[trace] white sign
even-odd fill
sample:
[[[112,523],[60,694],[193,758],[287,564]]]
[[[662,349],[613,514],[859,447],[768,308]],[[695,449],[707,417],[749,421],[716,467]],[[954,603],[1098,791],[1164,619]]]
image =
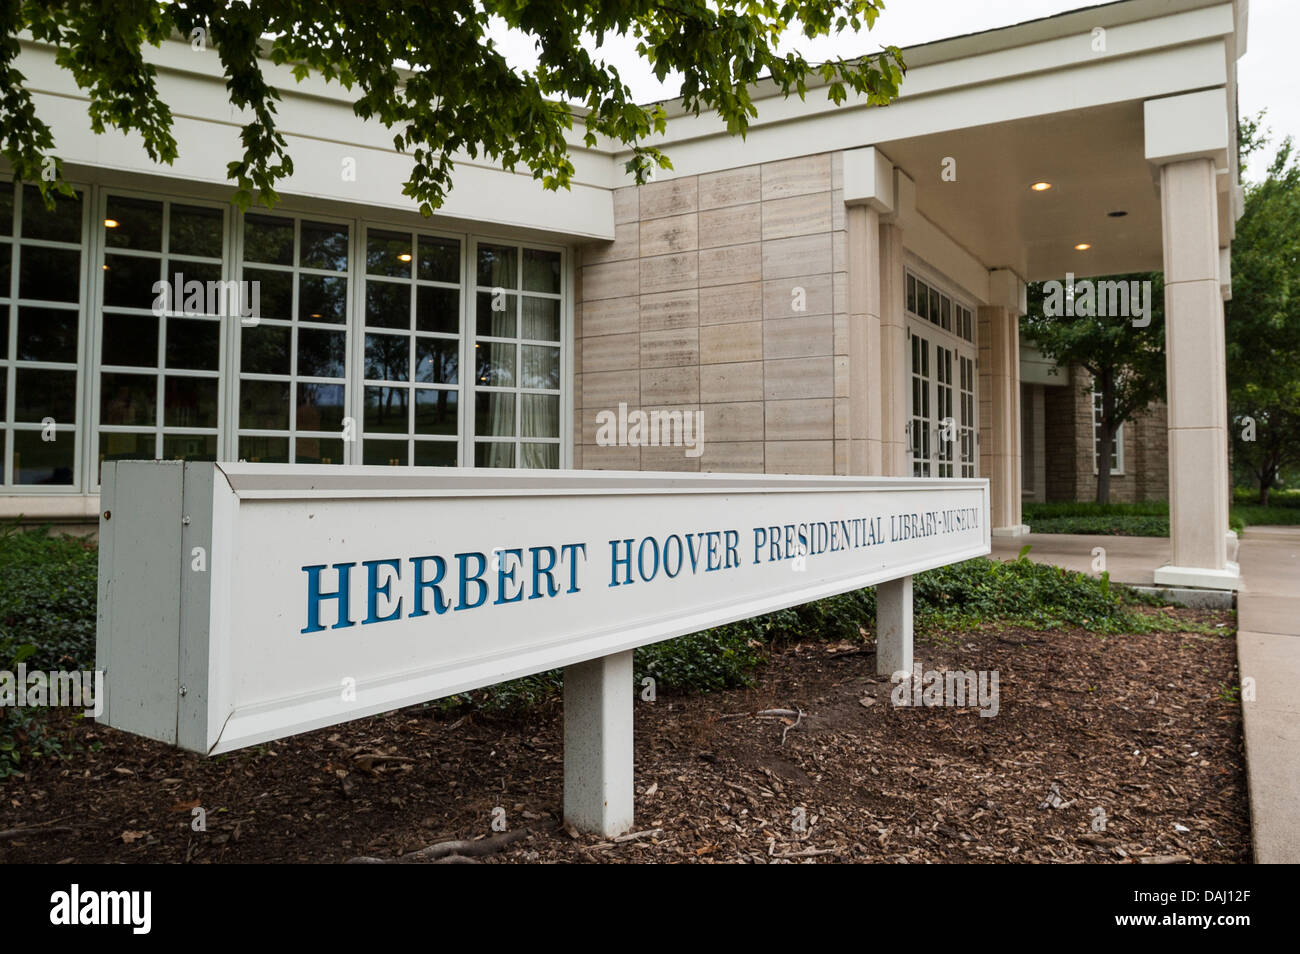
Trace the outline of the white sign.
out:
[[[502,471],[171,462],[107,462],[102,481],[98,662],[107,673],[104,722],[192,750],[213,754],[595,658],[989,553],[987,480]]]

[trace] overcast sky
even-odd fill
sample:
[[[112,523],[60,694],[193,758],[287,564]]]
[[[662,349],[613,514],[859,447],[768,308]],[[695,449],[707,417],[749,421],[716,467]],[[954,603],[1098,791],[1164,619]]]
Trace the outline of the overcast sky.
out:
[[[816,60],[860,54],[891,43],[902,47],[1008,25],[1098,4],[1080,0],[886,0],[886,9],[869,34],[841,36],[811,43],[800,37],[796,45],[804,55]],[[1296,62],[1295,38],[1300,35],[1300,0],[1251,0],[1248,30],[1248,52],[1239,62],[1239,107],[1243,116],[1268,108],[1266,124],[1272,128],[1276,141],[1289,134],[1300,140],[1300,67]],[[673,97],[677,91],[674,82],[660,84],[636,55],[631,39],[606,39],[605,52],[635,93],[637,101],[644,103]],[[536,62],[529,39],[497,34],[507,58],[520,67]],[[1260,178],[1272,152],[1256,157],[1246,171],[1249,178]]]

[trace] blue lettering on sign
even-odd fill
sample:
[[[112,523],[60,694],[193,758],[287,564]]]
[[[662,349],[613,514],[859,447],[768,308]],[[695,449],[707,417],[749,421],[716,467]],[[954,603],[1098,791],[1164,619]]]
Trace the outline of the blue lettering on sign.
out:
[[[440,615],[448,611],[449,604],[439,588],[446,571],[446,561],[441,556],[433,555],[421,557],[411,557],[410,561],[414,567],[416,587],[414,593],[414,609],[409,616],[418,617],[429,615],[424,603],[424,589],[432,589],[434,612]],[[435,567],[435,577],[427,581],[423,579],[423,564],[432,560]]]
[[[394,557],[361,561],[366,570],[366,614],[359,624],[366,625],[477,609],[488,604],[499,605],[579,593],[579,563],[587,561],[586,543],[565,543],[558,547],[498,548],[493,551],[500,561],[489,568],[489,558],[483,551],[465,551],[448,557],[432,554],[401,559]],[[351,615],[351,571],[358,563],[334,563],[336,589],[326,589],[328,564],[302,566],[307,578],[306,624],[299,632],[306,634],[358,625]],[[335,602],[336,620],[331,626],[321,622],[323,604]],[[404,579],[401,567],[409,562],[410,574]],[[454,579],[449,579],[449,567],[454,567]]]
[[[307,626],[302,629],[302,633],[316,632],[326,628],[319,623],[320,604],[323,600],[330,599],[337,600],[338,616],[333,628],[343,628],[355,625],[349,615],[349,573],[355,563],[334,564],[334,568],[338,573],[338,589],[331,593],[322,593],[320,586],[320,573],[327,567],[323,564],[303,567],[308,576]]]
[[[588,558],[586,542],[509,548],[493,547],[494,562],[480,549],[445,555],[432,554],[402,558],[394,557],[300,567],[307,577],[306,624],[299,632],[304,633],[419,618],[580,593],[579,568]],[[888,514],[888,536],[884,515],[769,525],[752,527],[753,564],[776,563],[952,533],[978,534],[981,516],[979,508],[953,508],[949,510]],[[740,531],[728,528],[608,539],[610,588],[664,580],[740,568]],[[351,617],[352,567],[365,566],[366,616],[358,622]],[[322,623],[322,605],[334,602],[334,622]],[[335,574],[331,581],[324,578],[331,566]],[[402,573],[404,563],[410,563],[409,574]]]

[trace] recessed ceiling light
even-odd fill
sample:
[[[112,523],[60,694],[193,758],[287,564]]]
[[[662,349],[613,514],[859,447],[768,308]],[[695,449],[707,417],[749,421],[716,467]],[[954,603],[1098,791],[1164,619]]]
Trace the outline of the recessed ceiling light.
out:
[[[106,228],[116,228],[119,226],[119,222],[116,220],[111,218],[107,218],[103,221]]]
[[[1088,243],[1079,243],[1074,246],[1075,250],[1082,251],[1089,250],[1092,246]]]
[[[408,253],[403,253],[398,256],[398,259],[403,262],[410,262],[412,259],[412,255]]]
[[[1049,190],[1053,187],[1051,183],[1044,181],[1039,181],[1032,184],[1030,187],[1033,191],[1041,192]]]
[[[1123,210],[1116,210],[1107,213],[1108,217],[1117,218],[1121,218],[1127,216],[1127,211]]]

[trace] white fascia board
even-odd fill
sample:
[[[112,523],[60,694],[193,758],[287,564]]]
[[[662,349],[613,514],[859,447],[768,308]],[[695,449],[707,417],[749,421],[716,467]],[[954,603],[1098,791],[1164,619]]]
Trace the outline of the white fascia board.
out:
[[[187,40],[173,38],[157,47],[142,46],[142,58],[160,71],[185,74],[210,82],[215,80],[224,97],[225,76],[216,50],[212,48],[196,51]],[[348,115],[358,122],[351,110],[353,103],[360,93],[343,87],[340,83],[327,81],[318,72],[311,72],[300,81],[295,77],[291,64],[276,64],[265,58],[261,60],[263,76],[287,98],[291,95],[315,98],[344,107]],[[565,139],[572,148],[583,150],[588,148],[583,141],[585,128],[579,120],[587,113],[583,107],[574,106],[575,128],[565,131]],[[28,32],[21,35],[33,46],[43,45],[32,41]],[[598,151],[611,152],[607,141],[603,146],[598,143]],[[411,71],[399,68],[397,72],[403,77],[411,75]]]
[[[57,153],[66,162],[235,189],[227,177],[226,164],[243,154],[238,133],[249,116],[231,107],[219,77],[159,70],[159,93],[172,107],[179,156],[171,166],[156,164],[146,154],[139,136],[111,130],[95,136],[86,120],[86,96],[54,61],[48,47],[26,44],[20,62],[38,112],[54,131]],[[305,95],[287,88],[279,105],[279,126],[295,164],[295,172],[276,186],[282,194],[416,212],[419,206],[400,191],[414,163],[411,155],[394,149],[394,131],[356,117],[347,99]],[[613,161],[607,153],[575,148],[570,155],[575,171],[570,190],[548,191],[526,171],[510,172],[484,158],[457,154],[452,188],[437,214],[500,227],[530,229],[573,240],[613,240]],[[343,160],[355,161],[356,179],[343,179]],[[178,54],[174,42],[163,47],[172,58],[190,53]],[[305,82],[325,85],[317,76]]]
[[[85,101],[46,94],[32,95],[38,112],[54,130],[58,153],[64,162],[233,189],[225,166],[240,153],[239,128],[235,124],[182,116],[174,117],[172,132],[178,143],[179,155],[171,166],[154,163],[145,152],[139,137],[111,130],[96,136],[85,120]],[[468,161],[456,163],[452,188],[438,214],[487,225],[536,230],[572,240],[614,239],[612,190],[606,186],[574,182],[569,191],[548,191],[530,176]],[[285,133],[289,154],[295,158],[294,173],[279,183],[276,190],[284,194],[416,213],[418,205],[400,191],[412,167],[412,156],[379,146]],[[345,159],[355,160],[356,179],[345,180],[341,173]]]
[[[713,116],[677,120],[692,127],[690,136],[682,125],[658,145],[670,156],[675,170],[660,172],[659,179],[693,175],[739,166],[782,160],[816,152],[848,149],[962,129],[1162,96],[1224,83],[1226,70],[1222,37],[1136,57],[1105,57],[1049,73],[1032,74],[920,96],[906,95],[887,108],[848,106],[827,110],[810,103],[791,115],[799,101],[776,103],[762,123],[752,124],[744,141],[729,136]],[[904,86],[913,80],[910,72]]]
[[[746,154],[754,153],[755,141],[770,127],[810,123],[812,127],[795,132],[781,128],[786,151],[773,153],[773,160],[806,153],[808,140],[827,141],[827,149],[841,149],[946,130],[1174,93],[1227,82],[1223,38],[1233,32],[1232,5],[1225,4],[1108,28],[1106,53],[1093,53],[1091,31],[958,59],[912,66],[903,81],[899,99],[887,108],[867,107],[854,95],[840,108],[822,97],[815,86],[804,101],[764,91],[755,96],[758,117],[750,125]],[[656,142],[673,156],[677,176],[710,171],[708,164],[691,159],[685,169],[679,159],[700,141],[727,137],[725,125],[714,113],[677,114],[670,119],[665,136]],[[851,128],[837,134],[819,121],[834,116]],[[951,96],[979,88],[996,91],[992,97]],[[924,99],[925,110],[913,109]]]

